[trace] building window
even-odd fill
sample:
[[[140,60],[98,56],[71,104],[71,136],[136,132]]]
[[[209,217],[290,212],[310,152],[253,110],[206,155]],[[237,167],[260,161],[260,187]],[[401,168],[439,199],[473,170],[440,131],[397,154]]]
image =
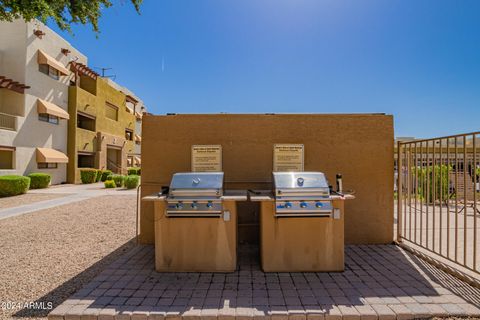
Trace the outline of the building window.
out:
[[[39,114],[39,120],[42,121],[48,122],[54,124],[59,124],[59,117],[43,113],[44,114]]]
[[[134,135],[133,130],[129,129],[125,129],[125,139],[129,141],[133,141]]]
[[[107,118],[108,118],[112,120],[118,121],[118,107],[110,103],[106,102],[105,114]]]
[[[13,147],[4,147],[0,146],[0,169],[15,169],[15,148]]]
[[[133,158],[132,156],[128,156],[127,159],[127,167],[132,167],[133,165]]]
[[[39,71],[47,75],[53,79],[58,80],[59,80],[60,76],[59,71],[46,64],[39,64]]]
[[[92,116],[84,114],[78,113],[77,114],[77,127],[80,128],[91,131],[95,131],[96,122],[96,118]]]
[[[78,168],[94,168],[95,166],[95,155],[91,153],[79,153],[78,156],[77,160]]]
[[[54,169],[58,168],[58,164],[56,163],[38,163],[38,169]]]

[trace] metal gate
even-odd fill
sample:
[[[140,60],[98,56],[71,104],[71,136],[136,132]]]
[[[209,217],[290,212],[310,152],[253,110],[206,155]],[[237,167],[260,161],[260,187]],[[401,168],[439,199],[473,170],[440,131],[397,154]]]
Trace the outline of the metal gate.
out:
[[[469,133],[428,139],[398,142],[395,162],[397,185],[396,191],[397,211],[397,241],[407,245],[417,246],[422,249],[440,256],[460,266],[479,273],[478,235],[480,208],[477,203],[480,195],[479,183],[480,167],[478,149],[480,142],[477,140],[480,132]]]

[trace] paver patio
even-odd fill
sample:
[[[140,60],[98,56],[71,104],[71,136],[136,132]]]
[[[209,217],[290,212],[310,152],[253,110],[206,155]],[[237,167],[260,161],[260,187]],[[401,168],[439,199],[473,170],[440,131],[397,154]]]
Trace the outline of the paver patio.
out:
[[[480,290],[471,286],[419,259],[394,245],[346,246],[346,271],[341,273],[263,273],[259,267],[258,251],[251,247],[240,247],[239,269],[233,273],[158,273],[154,271],[154,246],[138,246],[113,263],[92,281],[51,312],[48,319],[121,319],[161,319],[165,318],[186,319],[224,319],[269,318],[277,320],[328,319],[408,319],[438,316],[480,316]]]

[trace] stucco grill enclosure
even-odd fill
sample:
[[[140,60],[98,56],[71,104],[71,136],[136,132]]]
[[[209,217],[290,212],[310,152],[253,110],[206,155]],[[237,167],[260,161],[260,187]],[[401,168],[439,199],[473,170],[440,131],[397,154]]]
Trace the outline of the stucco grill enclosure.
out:
[[[394,136],[392,115],[381,114],[191,114],[155,115],[145,114],[142,119],[142,197],[157,193],[163,187],[168,187],[174,173],[191,171],[191,151],[193,145],[221,145],[225,190],[272,190],[273,155],[275,144],[304,144],[304,171],[322,171],[329,181],[334,181],[336,173],[342,173],[344,188],[356,191],[354,201],[345,201],[345,244],[385,244],[393,242]],[[260,202],[243,201],[238,203],[238,242],[259,243],[259,232]],[[139,242],[146,244],[155,244],[154,223],[154,202],[144,201],[141,205],[139,220]]]
[[[154,201],[155,219],[155,265],[157,271],[168,272],[232,272],[236,270],[237,256],[237,214],[236,201],[247,200],[246,193],[238,192],[232,194],[223,190],[224,172],[188,172],[174,174],[167,194],[154,195],[143,199],[147,201]]]
[[[262,192],[251,195],[251,201],[260,201],[260,241],[261,263],[264,272],[303,272],[344,271],[344,209],[343,202],[346,197],[330,195],[329,186],[324,174],[320,172],[273,172],[273,178],[274,188],[273,192]]]

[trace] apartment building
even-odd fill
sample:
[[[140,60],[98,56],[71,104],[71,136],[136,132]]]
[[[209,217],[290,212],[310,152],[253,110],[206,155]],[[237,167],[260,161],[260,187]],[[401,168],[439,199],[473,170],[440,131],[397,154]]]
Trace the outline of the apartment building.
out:
[[[52,175],[52,185],[66,182],[79,183],[79,168],[87,167],[111,170],[120,173],[126,173],[127,167],[140,165],[141,117],[145,109],[142,101],[127,89],[106,78],[102,78],[88,66],[86,57],[48,27],[37,21],[25,23],[22,19],[11,22],[0,22],[0,175],[14,174],[25,175],[34,172],[44,172]]]
[[[22,19],[11,22],[0,22],[0,175],[13,174],[23,175],[33,172],[46,172],[52,176],[52,184],[58,184],[66,181],[66,167],[69,160],[67,156],[68,97],[69,87],[74,75],[70,70],[69,63],[74,60],[79,64],[87,65],[87,58],[61,37],[46,26],[38,22],[25,23]]]
[[[95,74],[78,74],[75,85],[70,87],[69,94],[69,112],[71,120],[68,127],[69,138],[68,147],[68,155],[70,160],[68,164],[68,182],[75,183],[80,182],[80,168],[87,168],[108,169],[116,173],[126,173],[128,167],[133,165],[128,160],[135,154],[136,136],[135,130],[137,119],[134,109],[139,100],[119,89],[119,86],[110,80],[102,78]],[[133,110],[126,105],[133,104]]]
[[[131,113],[135,115],[135,128],[134,139],[135,145],[132,153],[127,154],[127,165],[130,167],[141,167],[141,147],[142,125],[142,118],[147,109],[142,100],[139,98],[132,92],[128,89],[117,84],[109,79],[108,80],[110,85],[120,91],[126,95],[126,106]]]

